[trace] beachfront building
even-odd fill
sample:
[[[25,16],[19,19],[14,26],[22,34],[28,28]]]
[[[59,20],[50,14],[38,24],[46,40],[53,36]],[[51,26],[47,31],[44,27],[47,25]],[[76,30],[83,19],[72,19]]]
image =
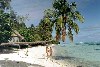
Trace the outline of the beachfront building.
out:
[[[14,30],[11,36],[11,40],[8,42],[19,42],[25,39],[24,38],[24,37],[20,35],[18,31]]]

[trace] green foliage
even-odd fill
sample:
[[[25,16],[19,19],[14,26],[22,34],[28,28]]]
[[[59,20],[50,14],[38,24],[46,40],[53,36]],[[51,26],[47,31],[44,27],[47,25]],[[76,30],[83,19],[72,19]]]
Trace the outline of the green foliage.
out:
[[[40,41],[41,39],[39,33],[39,29],[36,27],[34,27],[33,23],[30,28],[29,26],[28,29],[25,24],[26,23],[21,23],[20,25],[19,23],[20,29],[18,30],[20,34],[24,37],[25,41],[28,42]],[[23,26],[22,27],[22,25],[23,25]]]
[[[46,40],[47,41],[52,39],[52,34],[51,36],[52,30],[52,25],[50,20],[46,17],[44,17],[41,21],[38,27],[39,27],[39,34],[41,38],[41,40],[45,41]]]
[[[4,42],[8,42],[8,40],[9,40],[11,36],[12,30],[16,30],[26,39],[24,40],[28,42],[37,41],[47,41],[52,40],[52,32],[54,27],[55,27],[56,33],[56,41],[51,41],[54,43],[58,42],[61,38],[63,42],[64,41],[65,41],[66,34],[68,36],[71,41],[73,41],[73,32],[74,30],[77,35],[79,31],[79,29],[78,24],[76,22],[77,20],[83,23],[84,22],[84,18],[81,15],[79,11],[77,11],[77,6],[75,2],[71,2],[70,4],[67,0],[54,0],[53,5],[53,9],[49,9],[45,10],[45,14],[43,18],[40,22],[38,26],[36,27],[35,28],[33,24],[32,23],[31,27],[27,27],[24,22],[28,18],[26,17],[20,16],[16,16],[16,14],[12,9],[11,11],[10,2],[12,0],[0,0],[0,43]],[[9,10],[10,12],[11,13],[7,13],[4,11]],[[68,32],[65,31],[68,30]]]
[[[0,36],[1,40],[0,38],[0,43],[4,42],[8,42],[11,38],[12,30],[18,30],[19,28],[19,24],[17,20],[17,17],[14,11],[11,9],[10,4],[11,0],[0,0]],[[9,10],[9,14],[8,12]]]
[[[65,42],[65,40],[66,35],[70,37],[69,38],[72,42],[73,40],[73,31],[72,33],[73,29],[77,35],[79,31],[79,28],[76,22],[78,20],[83,23],[84,21],[84,19],[81,15],[79,11],[77,11],[77,6],[75,2],[71,2],[70,4],[67,0],[54,0],[53,5],[53,9],[49,9],[45,10],[45,16],[48,17],[49,21],[51,21],[52,25],[53,23],[52,27],[55,27],[56,33],[56,39],[58,42],[61,38],[63,42],[64,40]],[[68,32],[65,31],[68,30]]]
[[[10,41],[11,33],[12,30],[11,29],[9,19],[10,21],[10,14],[9,13],[5,13],[5,10],[9,8],[10,6],[10,0],[0,0],[0,43],[4,42],[8,42],[9,39]]]
[[[0,0],[0,9],[5,10],[5,9],[9,9],[10,8],[10,4],[11,0]]]
[[[10,40],[11,34],[11,28],[9,24],[9,22],[5,21],[9,18],[5,19],[1,19],[0,22],[0,43],[4,42],[8,42],[9,38]]]
[[[59,41],[53,40],[50,42],[53,44],[59,44]]]

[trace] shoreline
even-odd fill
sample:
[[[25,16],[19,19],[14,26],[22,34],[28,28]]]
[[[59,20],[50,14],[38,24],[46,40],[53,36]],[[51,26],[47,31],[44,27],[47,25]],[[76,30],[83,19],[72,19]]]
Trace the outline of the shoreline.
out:
[[[14,64],[16,65],[17,62],[24,64],[29,64],[27,65],[31,64],[34,64],[31,66],[35,67],[37,67],[33,65],[36,65],[40,67],[42,66],[43,67],[76,67],[78,66],[74,64],[69,62],[63,63],[63,61],[59,60],[59,58],[62,59],[63,58],[64,60],[63,56],[62,58],[58,57],[58,61],[57,59],[56,61],[57,57],[54,58],[55,54],[55,48],[54,50],[55,45],[54,44],[49,46],[52,47],[53,54],[52,57],[46,57],[46,46],[39,46],[30,48],[22,49],[18,49],[16,52],[16,50],[10,53],[6,53],[0,54],[0,59],[1,63],[3,61],[5,61],[5,64],[7,64],[6,60],[7,62],[8,60],[8,63],[12,62],[16,62]],[[68,58],[67,60],[69,60]],[[27,67],[29,66],[25,66]]]
[[[9,54],[5,53],[0,54],[0,59],[1,63],[3,61],[8,61],[12,62],[10,61],[14,62],[12,61],[17,62],[23,63],[21,62],[23,62],[27,64],[27,63],[32,64],[33,64],[34,67],[34,64],[39,65],[46,67],[62,67],[56,63],[51,61],[48,57],[48,60],[46,56],[45,49],[47,47],[43,46],[37,46],[39,47],[35,47],[23,49],[19,49],[18,51],[14,51],[13,53],[7,53]],[[6,63],[7,62],[5,62],[5,63]]]
[[[51,58],[56,62],[62,64],[63,66],[70,67],[100,67],[100,61],[90,61],[86,59],[78,57],[72,55],[68,55],[70,54],[69,49],[68,51],[62,48],[67,48],[64,46],[65,47],[61,46],[63,47],[59,46],[57,46],[55,47],[54,48],[55,55]],[[69,47],[68,46],[68,48],[69,48]]]
[[[5,64],[3,65],[8,65],[8,67],[11,67],[12,64],[12,67],[17,67],[19,65],[20,66],[21,64],[21,67],[87,67],[91,67],[90,62],[86,61],[88,62],[84,62],[84,60],[79,61],[81,60],[78,58],[67,56],[58,56],[58,54],[56,55],[55,51],[56,53],[55,45],[51,45],[53,52],[53,53],[52,57],[46,57],[46,46],[40,46],[29,48],[24,49],[20,49],[13,51],[11,51],[11,54],[8,50],[9,53],[5,52],[6,53],[1,53],[0,56],[0,65]],[[26,66],[22,66],[22,64],[24,65]],[[4,67],[6,66],[2,66],[0,67]],[[11,65],[8,64],[9,62],[10,64]],[[88,66],[87,65],[88,63]],[[16,66],[13,66],[14,65]]]

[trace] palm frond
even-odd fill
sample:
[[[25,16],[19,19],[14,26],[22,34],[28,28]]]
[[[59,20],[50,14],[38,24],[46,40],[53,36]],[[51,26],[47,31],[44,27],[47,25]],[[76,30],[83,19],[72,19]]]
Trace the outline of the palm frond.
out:
[[[84,17],[77,11],[75,11],[75,16],[77,19],[78,20],[83,23],[84,21]]]

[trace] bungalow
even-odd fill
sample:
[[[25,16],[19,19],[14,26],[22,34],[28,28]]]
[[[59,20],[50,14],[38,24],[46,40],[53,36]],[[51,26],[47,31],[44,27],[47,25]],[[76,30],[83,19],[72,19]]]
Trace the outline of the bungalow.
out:
[[[8,42],[19,42],[25,39],[24,38],[24,37],[20,35],[18,31],[14,30],[12,35],[11,36],[11,40]]]

